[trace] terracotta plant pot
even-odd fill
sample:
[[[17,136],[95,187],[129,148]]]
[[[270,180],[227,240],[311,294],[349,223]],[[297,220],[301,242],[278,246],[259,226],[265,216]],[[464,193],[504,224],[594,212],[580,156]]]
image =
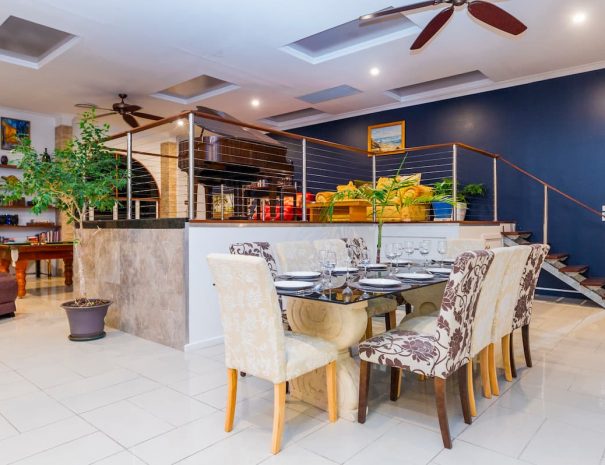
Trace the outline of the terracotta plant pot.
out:
[[[107,313],[108,309],[112,302],[104,299],[99,305],[93,306],[88,306],[80,307],[75,305],[75,301],[69,301],[62,304],[61,306],[66,312],[68,318],[70,329],[69,339],[73,341],[88,341],[103,338],[106,334],[104,330],[104,319]]]

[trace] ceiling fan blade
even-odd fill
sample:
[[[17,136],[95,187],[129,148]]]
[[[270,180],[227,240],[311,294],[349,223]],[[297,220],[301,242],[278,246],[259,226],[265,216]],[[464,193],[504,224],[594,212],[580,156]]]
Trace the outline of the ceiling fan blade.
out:
[[[113,111],[113,109],[111,109],[100,107],[94,104],[88,103],[77,103],[79,104],[75,104],[74,106],[79,108],[100,110]]]
[[[136,111],[131,113],[134,117],[135,116],[142,118],[153,120],[159,120],[163,119],[163,117],[141,112]]]
[[[362,16],[358,19],[361,21],[365,21],[404,12],[436,5],[443,3],[443,0],[431,0],[427,1],[421,2],[415,4],[384,10]]]
[[[96,115],[96,118],[99,118],[108,116],[117,114],[117,112],[108,112],[110,113],[99,114],[101,115]]]
[[[518,35],[524,32],[527,28],[527,26],[510,14],[496,5],[480,0],[469,2],[468,7],[469,13],[477,19],[495,28],[513,35]]]
[[[136,112],[142,108],[141,106],[128,104],[123,107],[125,112],[130,113]]]
[[[430,21],[420,34],[412,45],[410,50],[418,50],[425,46],[443,27],[453,15],[454,11],[454,5],[442,11]]]
[[[139,127],[139,125],[135,118],[132,115],[128,114],[123,114],[122,116],[125,122],[131,126],[131,127],[135,128]]]

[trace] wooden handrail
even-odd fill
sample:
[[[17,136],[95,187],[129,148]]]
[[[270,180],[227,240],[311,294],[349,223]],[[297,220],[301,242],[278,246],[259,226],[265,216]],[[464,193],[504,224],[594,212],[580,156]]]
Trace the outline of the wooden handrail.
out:
[[[181,113],[179,114],[164,118],[145,125],[115,134],[107,137],[104,141],[109,141],[121,138],[126,137],[128,133],[134,134],[166,124],[182,118],[187,114],[185,113]]]
[[[405,154],[406,153],[419,151],[432,150],[436,149],[453,147],[455,145],[488,157],[491,158],[499,158],[499,155],[490,152],[485,150],[481,149],[459,142],[453,142],[449,143],[444,143],[413,147],[406,148],[402,150],[393,151],[376,153],[377,152],[368,152],[368,156],[378,156],[376,157],[384,156]]]
[[[150,152],[132,150],[132,154],[137,154],[156,157],[178,159],[178,156],[161,154],[158,154]],[[127,153],[127,150],[123,149],[108,147],[104,147],[109,150],[122,153]]]

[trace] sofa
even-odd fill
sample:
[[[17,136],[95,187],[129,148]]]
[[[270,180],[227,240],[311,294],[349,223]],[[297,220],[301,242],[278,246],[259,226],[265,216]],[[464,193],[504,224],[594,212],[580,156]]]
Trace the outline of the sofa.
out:
[[[15,301],[17,297],[17,283],[16,278],[8,273],[0,273],[0,317],[14,317],[16,309]]]
[[[412,181],[413,185],[402,188],[395,192],[393,200],[389,206],[385,207],[383,212],[381,207],[377,207],[377,216],[385,222],[398,222],[427,221],[429,218],[430,208],[430,204],[421,204],[405,206],[400,206],[410,199],[414,199],[432,194],[432,187],[420,185],[421,177],[420,173],[409,176],[400,176],[396,179],[401,182],[407,180]],[[354,202],[365,207],[367,221],[372,221],[372,205],[368,202],[362,199],[357,199],[356,196],[359,187],[370,183],[362,181],[351,181],[347,184],[337,186],[337,191],[335,192],[320,192],[316,194],[316,201],[313,205],[314,208],[327,208],[336,193],[337,192],[343,192],[344,199],[336,201],[335,206],[340,202]],[[377,180],[377,188],[388,187],[389,183],[393,183],[394,178],[382,177]]]

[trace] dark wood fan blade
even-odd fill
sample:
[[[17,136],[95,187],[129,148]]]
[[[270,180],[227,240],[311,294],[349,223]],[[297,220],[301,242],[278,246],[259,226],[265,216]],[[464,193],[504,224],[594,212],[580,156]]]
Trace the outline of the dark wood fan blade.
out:
[[[135,128],[139,127],[139,125],[135,118],[132,115],[128,114],[123,114],[122,116],[125,122],[131,126],[131,127]]]
[[[365,21],[395,14],[436,5],[443,3],[443,0],[430,0],[406,6],[385,10],[362,16],[358,19],[361,21]]]
[[[81,104],[75,104],[74,106],[79,108],[92,109],[98,110],[113,111],[113,109],[111,109],[100,107],[94,104],[88,103],[85,103]]]
[[[134,112],[131,113],[131,114],[138,117],[153,120],[159,120],[163,119],[163,117],[150,114],[136,111]]]
[[[469,2],[468,7],[469,13],[477,19],[495,28],[513,35],[518,35],[524,32],[527,28],[527,26],[510,14],[496,5],[480,0]]]
[[[108,112],[110,113],[99,114],[101,115],[96,115],[96,118],[99,118],[108,116],[117,114],[117,112]]]
[[[124,107],[124,111],[131,114],[143,108],[141,106],[128,104]]]
[[[454,12],[454,5],[449,8],[443,10],[429,22],[412,45],[410,50],[416,50],[420,49],[426,45],[444,26],[452,16]]]

